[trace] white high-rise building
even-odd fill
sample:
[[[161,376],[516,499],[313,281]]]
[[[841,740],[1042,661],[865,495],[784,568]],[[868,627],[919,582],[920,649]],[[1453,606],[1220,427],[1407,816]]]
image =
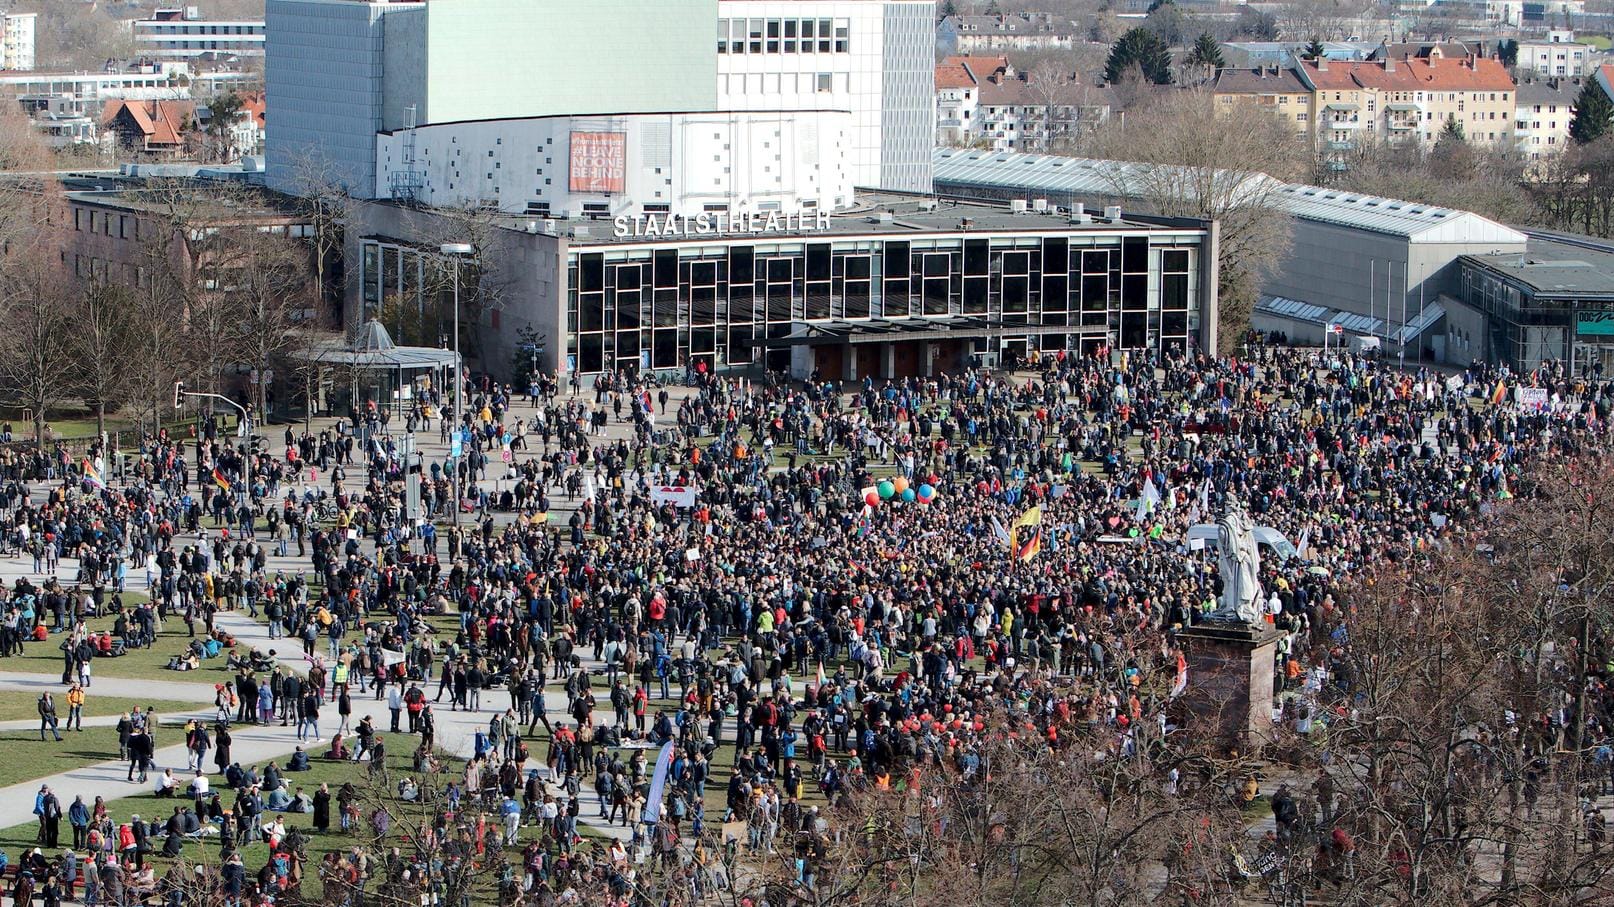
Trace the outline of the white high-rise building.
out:
[[[0,13],[0,70],[11,70],[30,71],[35,69],[35,13]]]
[[[424,143],[414,152],[407,131],[462,124],[481,138],[488,124],[559,117],[622,117],[695,114],[815,114],[788,130],[806,147],[820,147],[819,123],[840,132],[850,122],[850,140],[836,146],[835,176],[810,187],[780,186],[780,200],[838,197],[843,178],[862,187],[928,192],[934,129],[933,0],[590,0],[586,5],[566,0],[268,0],[266,87],[275,127],[269,134],[266,177],[273,188],[294,192],[307,186],[300,174],[320,172],[358,197],[396,196],[425,186]],[[486,203],[493,187],[519,193],[498,192],[500,208],[519,211],[540,203],[570,205],[560,194],[514,180],[497,158],[494,178],[473,168],[452,168],[432,183],[435,204]],[[731,184],[761,185],[796,167],[777,147],[780,167],[753,154],[705,190],[732,198]],[[653,204],[666,201],[668,187],[694,196],[695,182],[673,180]],[[378,167],[377,142],[393,154],[386,167]],[[452,140],[451,130],[433,128],[431,141]]]
[[[929,192],[934,128],[934,2],[928,0],[724,0],[717,5],[718,107],[727,110],[847,110],[853,115],[853,136],[848,155],[852,180],[857,186]]]

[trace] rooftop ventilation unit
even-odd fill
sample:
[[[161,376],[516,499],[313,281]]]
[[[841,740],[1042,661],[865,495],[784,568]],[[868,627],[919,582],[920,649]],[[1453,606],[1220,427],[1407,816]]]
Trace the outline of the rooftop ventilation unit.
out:
[[[1026,200],[1022,199],[1013,199],[1009,201],[1009,209],[1011,214],[1023,214],[1027,212],[1028,205]]]

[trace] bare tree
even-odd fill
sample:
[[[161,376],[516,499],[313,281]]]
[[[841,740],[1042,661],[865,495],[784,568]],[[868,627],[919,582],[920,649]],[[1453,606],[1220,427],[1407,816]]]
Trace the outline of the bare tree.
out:
[[[32,411],[37,444],[43,444],[47,412],[67,395],[72,363],[68,353],[73,327],[66,315],[68,307],[62,293],[62,282],[45,250],[34,248],[13,258],[0,272],[0,310],[7,328],[0,336],[0,377],[20,404]]]
[[[1280,264],[1288,250],[1288,220],[1275,203],[1279,186],[1304,172],[1308,152],[1291,127],[1269,113],[1253,106],[1235,105],[1232,111],[1218,113],[1208,92],[1187,90],[1157,96],[1122,121],[1111,120],[1094,139],[1099,156],[1117,161],[1105,171],[1117,197],[1140,198],[1158,214],[1217,220],[1220,224],[1220,319],[1225,328],[1220,335],[1224,353],[1235,347],[1247,327],[1261,282]],[[1139,168],[1119,162],[1142,162],[1158,166]]]
[[[106,414],[126,398],[129,380],[136,370],[135,302],[132,289],[103,283],[91,283],[78,294],[69,315],[74,327],[68,345],[74,388],[95,412],[98,436],[104,433]]]

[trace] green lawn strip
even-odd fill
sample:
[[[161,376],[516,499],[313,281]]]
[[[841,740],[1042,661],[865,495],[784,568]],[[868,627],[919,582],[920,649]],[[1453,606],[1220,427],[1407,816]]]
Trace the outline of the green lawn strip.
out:
[[[210,706],[211,702],[189,702],[169,700],[154,700],[135,697],[97,696],[93,685],[86,696],[83,712],[85,718],[116,715],[133,708],[144,709],[148,706],[155,706],[159,715],[190,712]],[[37,720],[37,696],[32,697],[19,693],[13,693],[0,698],[0,721]],[[68,710],[64,691],[53,694],[59,720],[65,726]]]

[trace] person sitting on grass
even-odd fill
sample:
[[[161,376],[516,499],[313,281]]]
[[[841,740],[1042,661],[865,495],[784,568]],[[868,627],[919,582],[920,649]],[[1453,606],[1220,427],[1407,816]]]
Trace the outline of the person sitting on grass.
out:
[[[286,771],[291,772],[301,772],[310,770],[310,762],[307,754],[299,745],[289,759]]]

